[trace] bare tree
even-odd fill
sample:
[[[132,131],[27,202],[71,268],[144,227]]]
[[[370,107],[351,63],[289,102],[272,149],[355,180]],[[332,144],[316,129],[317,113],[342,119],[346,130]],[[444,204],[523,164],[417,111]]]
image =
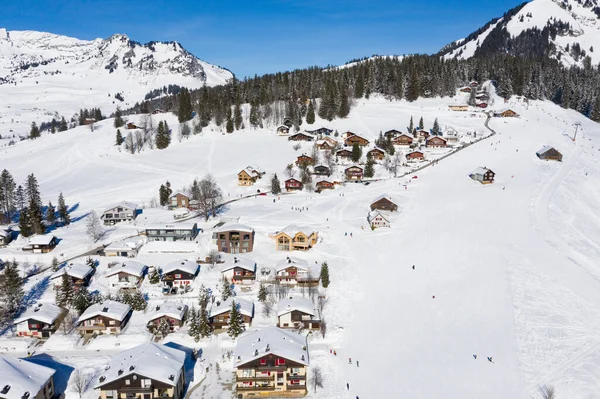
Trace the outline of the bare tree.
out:
[[[144,137],[143,132],[139,131],[136,131],[135,134],[135,147],[138,153],[143,149],[144,141]]]
[[[320,160],[320,154],[319,149],[316,143],[314,143],[312,148],[311,151],[311,158],[313,158],[314,165],[318,165]]]
[[[264,317],[270,317],[272,313],[274,306],[275,302],[273,297],[271,296],[264,302],[262,312]]]
[[[315,393],[317,392],[317,388],[323,388],[324,379],[321,371],[320,367],[316,366],[317,367],[312,368],[311,373],[310,382],[313,387]]]
[[[155,142],[155,136],[156,130],[153,122],[153,118],[151,114],[146,114],[141,117],[141,126],[143,133],[143,143],[149,147],[147,148],[153,149]]]
[[[86,223],[87,233],[96,243],[103,236],[105,232],[101,224],[100,219],[94,210],[88,215]]]
[[[131,154],[135,154],[135,150],[136,150],[135,146],[135,142],[133,136],[134,135],[130,132],[129,132],[126,137],[125,142],[125,147]]]
[[[208,173],[201,181],[194,181],[192,188],[192,199],[197,200],[199,205],[199,209],[204,216],[206,221],[208,221],[209,217],[217,208],[222,200],[222,192],[213,176]]]
[[[207,261],[211,263],[214,266],[221,258],[221,257],[218,251],[214,249],[210,251],[207,257]]]
[[[289,178],[291,178],[295,176],[295,172],[293,164],[288,164],[285,169],[284,172],[285,175]]]
[[[80,399],[82,397],[83,393],[85,393],[88,383],[88,379],[86,375],[82,373],[80,369],[76,369],[72,376],[74,390],[78,393]]]
[[[322,316],[321,318],[321,322],[319,326],[319,329],[321,334],[323,338],[325,338],[327,330],[327,324],[324,318]]]
[[[296,143],[292,148],[296,151],[298,151],[301,147],[302,146],[298,143]]]
[[[323,312],[325,308],[329,301],[326,295],[319,295],[318,299],[317,300],[317,306],[320,313],[323,314]]]
[[[543,399],[556,399],[556,395],[554,387],[550,385],[544,385],[540,387],[540,393]]]
[[[335,167],[336,163],[334,152],[330,151],[326,151],[324,154],[324,162],[328,167],[330,170],[330,172],[333,172],[333,168]]]
[[[62,321],[62,327],[64,335],[66,335],[71,331],[74,326],[73,316],[69,310]]]

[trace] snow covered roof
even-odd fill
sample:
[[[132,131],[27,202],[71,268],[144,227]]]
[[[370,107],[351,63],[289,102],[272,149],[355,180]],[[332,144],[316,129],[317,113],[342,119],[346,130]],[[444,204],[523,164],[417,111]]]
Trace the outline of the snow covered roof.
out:
[[[106,300],[106,301],[99,303],[94,304],[87,308],[81,315],[78,320],[78,323],[96,316],[104,316],[114,320],[123,321],[132,309],[129,305],[114,301],[110,300]]]
[[[314,305],[310,299],[302,297],[290,297],[279,301],[277,308],[277,315],[278,317],[296,310],[309,315],[314,316],[317,314],[317,310],[315,309]]]
[[[256,171],[252,169],[247,167],[248,168],[244,168],[242,171],[246,172],[249,176],[258,176],[259,172]]]
[[[278,272],[292,266],[301,269],[308,271],[309,270],[309,266],[307,261],[305,260],[293,257],[288,257],[284,259],[277,262],[276,267],[276,272]]]
[[[113,276],[119,273],[124,273],[132,275],[138,277],[142,277],[146,270],[147,266],[141,263],[134,261],[127,261],[116,265],[106,274],[106,278],[107,277]]]
[[[50,235],[35,235],[35,236],[29,239],[29,245],[50,245],[50,244],[55,237],[56,236]]]
[[[554,149],[554,147],[546,145],[538,151],[536,153],[538,156],[543,154],[549,151]]]
[[[273,326],[269,326],[261,329],[245,333],[238,338],[234,351],[234,367],[239,367],[262,357],[268,354],[272,354],[303,365],[308,366],[309,364],[308,343],[305,337],[290,331],[283,330]]]
[[[146,226],[146,230],[193,230],[197,227],[197,223],[193,222],[183,222],[179,223],[173,223],[157,224],[153,224]]]
[[[93,272],[93,268],[89,265],[78,263],[70,263],[52,274],[49,279],[54,279],[61,278],[65,274],[69,276],[74,278],[83,280]]]
[[[333,183],[333,180],[327,177],[323,176],[321,177],[320,177],[315,180],[315,184],[319,183],[320,182],[326,182]]]
[[[245,316],[252,317],[254,316],[254,303],[250,300],[242,298],[234,297],[230,297],[225,301],[221,303],[217,306],[213,306],[210,311],[209,317],[213,317],[227,312],[231,310],[233,300],[235,302],[241,314]]]
[[[189,198],[189,195],[182,192],[177,192],[173,193],[173,194],[169,196],[169,200],[170,199],[177,196],[177,195],[181,195]]]
[[[470,174],[475,175],[482,175],[489,171],[490,171],[490,169],[483,167],[478,167]]]
[[[46,384],[49,379],[55,374],[56,370],[27,361],[28,360],[14,358],[6,356],[0,356],[0,388],[9,387],[7,392],[1,391],[0,396],[4,399],[22,399],[27,397],[34,398]]]
[[[238,267],[255,273],[257,264],[256,261],[247,258],[237,257],[237,256],[225,262],[221,269],[222,272],[233,269],[233,268]]]
[[[388,200],[394,204],[396,204],[393,200],[391,196],[385,193],[383,194],[374,199],[372,203],[375,203],[379,201],[384,198]]]
[[[126,251],[134,249],[139,249],[143,244],[143,240],[139,239],[129,239],[112,243],[106,247],[105,247],[104,251]]]
[[[67,311],[64,309],[51,303],[39,303],[29,308],[18,318],[14,320],[14,324],[18,324],[27,320],[32,319],[48,324],[52,324],[57,319],[64,313]]]
[[[170,273],[177,270],[185,272],[191,274],[195,275],[197,273],[199,266],[195,261],[187,260],[178,260],[169,263],[162,268],[162,273],[165,274]]]
[[[0,229],[0,237],[4,237],[4,238],[9,236],[11,235],[11,231],[10,230]]]
[[[291,237],[293,237],[298,233],[302,233],[307,236],[309,236],[316,232],[315,230],[307,226],[289,225],[277,233],[284,233]]]
[[[236,231],[251,232],[249,233],[255,232],[253,228],[243,224],[233,223],[226,223],[216,229],[215,228],[215,232]]]
[[[154,320],[163,317],[168,317],[179,320],[182,320],[188,310],[188,306],[180,302],[168,301],[163,303],[155,306],[150,314],[150,320]]]
[[[134,374],[164,383],[173,387],[177,384],[183,369],[186,355],[183,351],[152,342],[149,342],[135,347],[115,355],[109,364],[101,374],[99,381],[95,388],[98,388],[129,375]]]
[[[390,222],[390,219],[388,214],[383,212],[379,210],[372,210],[374,211],[370,211],[368,215],[368,220],[371,221],[378,216],[380,216],[388,222]]]
[[[136,203],[124,201],[122,201],[117,203],[116,203],[111,206],[110,207],[105,209],[105,212],[113,209],[119,207],[127,208],[130,209],[135,210],[139,207],[138,206]]]

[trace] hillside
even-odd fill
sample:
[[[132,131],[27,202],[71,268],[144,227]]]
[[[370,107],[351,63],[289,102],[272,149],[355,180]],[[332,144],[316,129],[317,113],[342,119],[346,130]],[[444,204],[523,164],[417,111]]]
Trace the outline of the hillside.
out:
[[[486,57],[499,54],[509,54],[518,56],[549,57],[559,60],[566,66],[583,66],[587,56],[592,65],[597,65],[600,61],[600,6],[596,0],[582,2],[575,0],[534,0],[523,4],[505,13],[503,17],[493,20],[464,39],[458,40],[444,47],[439,53],[447,59],[466,59],[472,57]]]
[[[0,28],[0,96],[11,100],[0,104],[0,134],[5,135],[11,130],[24,134],[31,122],[49,121],[57,114],[70,118],[82,108],[101,107],[105,114],[110,114],[118,107],[127,108],[144,99],[145,94],[152,90],[174,85],[196,88],[223,84],[233,77],[231,72],[198,59],[175,42],[155,42],[140,44],[123,35],[117,34],[107,39],[88,41],[43,32],[29,31],[9,31]]]
[[[291,223],[311,226],[319,231],[323,241],[299,256],[310,261],[329,262],[332,285],[326,290],[330,301],[324,313],[328,323],[327,338],[310,337],[311,367],[321,367],[325,376],[324,388],[307,396],[314,398],[367,397],[396,398],[398,391],[411,398],[536,398],[539,385],[554,384],[560,398],[583,399],[594,397],[598,387],[595,372],[600,353],[597,313],[600,309],[599,220],[596,210],[600,173],[597,160],[600,143],[597,124],[547,101],[519,102],[515,97],[507,104],[496,97],[496,110],[505,105],[520,113],[521,118],[493,118],[489,125],[497,134],[440,161],[436,165],[394,180],[379,166],[375,176],[384,180],[365,185],[349,183],[320,194],[305,192],[240,200],[228,205],[223,217],[236,217],[257,230],[255,251],[249,255],[262,267],[271,267],[286,254],[277,251],[269,234]],[[77,220],[92,210],[101,211],[115,201],[127,200],[146,205],[135,226],[117,226],[109,230],[106,241],[123,236],[152,222],[173,220],[170,211],[147,207],[162,183],[169,179],[175,191],[189,185],[193,178],[211,171],[229,200],[268,187],[268,177],[253,187],[237,187],[234,175],[246,165],[257,164],[269,174],[284,176],[283,169],[301,153],[311,151],[309,143],[294,151],[292,142],[269,131],[248,129],[227,135],[213,126],[179,144],[176,127],[171,147],[129,155],[115,147],[112,120],[105,120],[92,132],[82,127],[2,149],[3,164],[20,182],[32,171],[38,178],[45,203],[63,190],[69,204],[79,204],[72,216]],[[458,102],[451,99],[421,99],[411,103],[374,96],[355,105],[348,118],[328,123],[318,119],[315,128],[323,124],[340,132],[352,130],[371,140],[392,127],[403,131],[410,117],[424,118],[427,129],[436,116],[445,131],[486,133],[483,114],[449,111],[446,105]],[[69,365],[85,367],[92,374],[106,365],[106,356],[149,339],[144,328],[144,312],[133,315],[131,327],[118,337],[101,337],[82,347],[74,336],[56,336],[35,351],[50,354]],[[231,377],[232,361],[222,355],[234,345],[226,336],[195,342],[184,332],[170,334],[167,341],[202,349],[203,362],[196,368],[195,383],[207,377],[191,398],[222,397],[222,388]],[[370,202],[384,192],[394,197],[400,208],[389,229],[369,230],[365,219]],[[85,233],[85,218],[52,232],[62,239],[56,251],[68,255],[94,246]],[[215,221],[196,220],[205,231],[198,238],[199,245],[188,255],[167,255],[143,251],[137,260],[159,265],[175,256],[207,256]],[[24,255],[19,239],[0,255],[47,265],[53,255]],[[469,172],[482,165],[496,171],[496,183],[484,187],[468,178]],[[562,163],[541,162],[534,153],[544,145],[553,145],[565,155]],[[219,269],[202,268],[198,284],[219,285]],[[13,354],[26,353],[21,341],[6,335],[0,337],[0,348],[12,347]],[[103,290],[108,260],[102,259],[91,287]],[[273,324],[273,317],[263,317],[258,301],[252,329]],[[153,304],[164,299],[154,286],[144,285]],[[255,299],[256,286],[248,289],[235,288],[239,296]],[[219,361],[221,372],[204,374],[205,364]],[[180,299],[191,305],[198,303],[196,290]],[[574,122],[581,122],[577,142],[570,139]],[[41,297],[53,301],[54,293],[48,288]],[[30,279],[30,287],[44,280],[43,275]],[[158,116],[176,126],[174,115]],[[360,368],[348,364],[348,358],[360,361]],[[97,397],[90,389],[83,399]],[[67,398],[78,396],[70,387]]]

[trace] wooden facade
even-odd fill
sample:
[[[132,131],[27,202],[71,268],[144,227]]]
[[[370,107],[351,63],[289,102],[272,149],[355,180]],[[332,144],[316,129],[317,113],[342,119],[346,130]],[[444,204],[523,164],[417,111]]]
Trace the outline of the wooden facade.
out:
[[[248,231],[237,230],[233,229],[234,230],[218,231],[217,234],[217,247],[220,252],[235,254],[252,252],[254,243],[255,234],[254,230]]]
[[[171,196],[169,199],[169,208],[173,209],[178,208],[189,208],[190,202],[190,197],[182,193],[175,193],[177,194]]]
[[[285,181],[285,187],[286,191],[293,191],[302,190],[303,186],[302,182],[294,178],[291,178]]]
[[[343,143],[347,146],[352,146],[356,143],[360,146],[365,146],[369,145],[369,140],[355,134],[354,134],[347,136],[347,137]]]
[[[373,210],[396,211],[399,207],[390,199],[386,197],[382,197],[374,202],[370,205],[370,209]]]
[[[313,165],[314,163],[314,159],[307,155],[303,154],[299,156],[298,156],[296,161],[296,165],[298,166]]]
[[[345,174],[346,180],[353,181],[361,181],[363,177],[363,168],[362,168],[358,166],[352,166],[350,167],[345,169]]]
[[[371,157],[372,159],[381,161],[382,160],[385,158],[385,152],[382,150],[378,148],[375,148],[367,152],[367,157]]]
[[[447,142],[444,138],[437,136],[432,136],[426,140],[426,146],[430,148],[442,148],[447,147]]]
[[[397,136],[403,134],[402,132],[395,129],[390,129],[392,130],[389,130],[384,133],[384,137],[387,139],[392,139]]]
[[[320,180],[315,184],[317,192],[319,192],[325,189],[333,189],[334,187],[334,183],[330,181],[326,180]]]
[[[241,399],[256,397],[273,397],[277,398],[302,397],[306,396],[307,392],[307,374],[305,365],[280,357],[273,353],[269,353],[262,357],[237,367],[236,374],[236,392]]]
[[[165,285],[169,287],[176,287],[178,286],[183,287],[190,284],[195,278],[197,274],[193,274],[189,272],[181,270],[173,270],[169,272],[162,275],[162,279]]]
[[[315,138],[307,134],[300,132],[301,133],[297,133],[289,137],[288,140],[293,141],[303,141],[307,142],[315,140],[313,139]]]
[[[349,159],[352,157],[352,153],[350,150],[344,149],[342,149],[336,152],[336,157]]]
[[[518,117],[519,115],[514,111],[510,109],[509,109],[500,113],[500,116],[505,117]]]
[[[422,152],[418,151],[414,151],[406,155],[407,162],[408,161],[420,161],[424,160],[424,155]]]
[[[536,153],[539,159],[545,160],[549,160],[562,161],[562,155],[559,151],[552,147],[548,147],[550,148],[544,148]]]
[[[403,133],[393,139],[392,142],[393,145],[404,146],[410,146],[413,142],[414,139],[410,135]]]
[[[80,320],[77,329],[82,335],[96,334],[98,333],[115,334],[120,333],[127,323],[132,313],[130,312],[122,321],[105,316],[99,315],[84,320]]]
[[[99,399],[183,399],[183,393],[185,382],[185,373],[182,371],[179,379],[174,386],[158,380],[150,378],[140,374],[134,373],[109,383],[103,384],[101,379]]]
[[[318,165],[313,168],[313,174],[323,176],[329,176],[331,173],[330,169],[328,166],[324,165]]]
[[[229,323],[231,312],[231,310],[209,318],[209,325],[215,330],[223,330],[229,328]],[[247,327],[251,326],[252,320],[253,318],[250,316],[241,314],[242,321]]]

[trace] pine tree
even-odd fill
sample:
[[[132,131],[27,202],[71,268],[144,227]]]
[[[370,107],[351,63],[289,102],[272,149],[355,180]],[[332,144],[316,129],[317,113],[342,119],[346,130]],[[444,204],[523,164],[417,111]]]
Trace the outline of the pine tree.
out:
[[[169,144],[170,138],[168,134],[165,130],[164,122],[160,121],[157,128],[156,141],[155,141],[157,149],[163,149],[167,148]]]
[[[320,277],[323,288],[327,288],[329,286],[330,282],[328,267],[327,261],[322,263]]]
[[[192,307],[192,308],[189,312],[190,316],[189,317],[189,322],[188,335],[192,337],[197,343],[200,339],[200,334],[197,313],[194,307]]]
[[[53,257],[51,265],[51,270],[54,272],[58,271],[60,264],[57,258],[55,257]]]
[[[45,234],[46,229],[43,222],[44,218],[41,209],[36,201],[32,200],[29,205],[29,221],[33,230],[34,234]]]
[[[26,187],[25,190],[26,196],[26,200],[28,203],[35,202],[40,209],[42,205],[41,196],[39,189],[39,185],[35,176],[32,174],[27,177]]]
[[[245,327],[243,323],[243,319],[241,314],[239,310],[239,305],[233,299],[230,314],[228,331],[228,335],[233,338],[237,338],[239,335],[245,331]]]
[[[412,132],[414,129],[413,117],[411,115],[409,126],[409,132]]]
[[[4,268],[4,272],[0,276],[0,298],[5,306],[6,315],[10,317],[17,313],[21,306],[24,295],[23,285],[24,279],[19,275],[18,268],[18,264],[14,259],[12,262],[7,261]]]
[[[345,118],[349,115],[350,111],[350,101],[347,93],[346,90],[341,90],[339,91],[340,99],[340,105],[339,110],[337,114],[340,118]]]
[[[116,145],[119,146],[124,142],[124,139],[120,130],[121,129],[117,129],[116,134]]]
[[[152,270],[152,271],[149,276],[149,280],[150,284],[158,284],[160,281],[160,277],[158,272],[156,268],[154,267]]]
[[[263,303],[266,302],[268,293],[266,287],[261,282],[258,295],[258,301]]]
[[[233,296],[233,292],[230,283],[226,277],[223,277],[222,283],[221,292],[222,301],[226,301],[229,298]]]
[[[119,128],[123,126],[124,124],[124,122],[122,118],[122,113],[119,106],[116,110],[115,112],[114,125],[115,128]]]
[[[253,127],[259,127],[261,124],[261,119],[259,113],[259,106],[253,102],[251,105],[249,119],[250,125]]]
[[[64,117],[62,117],[59,126],[58,131],[60,132],[68,130],[68,125]]]
[[[29,137],[31,139],[35,139],[40,137],[40,131],[38,127],[35,122],[32,122]]]
[[[440,135],[440,127],[438,121],[438,119],[436,118],[433,125],[432,132],[433,135]]]
[[[234,120],[235,130],[239,130],[243,128],[243,120],[241,108],[240,100],[238,99],[235,104],[234,113]]]
[[[363,97],[365,89],[365,85],[363,73],[363,69],[361,67],[358,71],[355,85],[354,90],[354,97],[359,99]]]
[[[228,133],[232,133],[234,130],[234,125],[232,117],[232,112],[230,107],[229,107],[227,112],[226,131]]]
[[[62,192],[59,194],[58,203],[58,213],[63,225],[69,225],[71,220],[70,221],[70,217]]]
[[[364,171],[364,177],[368,178],[372,178],[374,175],[374,163],[375,163],[372,157],[368,156],[367,159]]]
[[[182,88],[178,96],[179,105],[178,118],[179,122],[182,123],[189,121],[192,117],[192,112],[193,108],[192,107],[190,94],[187,88]]]
[[[281,193],[281,187],[280,182],[277,176],[277,174],[274,174],[271,180],[271,193],[275,195],[277,195]]]
[[[56,304],[61,307],[69,306],[73,303],[73,299],[75,294],[75,292],[71,278],[65,273],[62,275],[61,286],[57,288],[56,295]]]
[[[20,235],[24,237],[28,237],[34,234],[33,228],[31,222],[29,215],[29,211],[27,208],[23,208],[20,212],[19,219],[19,225]]]
[[[314,104],[312,100],[310,100],[306,117],[306,123],[309,124],[314,124],[315,122],[315,113]]]
[[[359,162],[362,156],[362,151],[358,143],[354,143],[353,146],[351,156],[351,160],[356,163],[357,162]]]
[[[596,95],[596,97],[592,112],[590,117],[593,121],[600,122],[600,93]]]
[[[419,124],[418,126],[419,130],[423,130],[424,128],[424,124],[423,117],[420,117]]]
[[[16,189],[15,196],[15,202],[18,210],[20,211],[25,208],[26,202],[25,192],[24,192],[23,188],[20,184]]]
[[[156,335],[163,338],[167,336],[171,331],[171,326],[167,320],[165,319],[161,319],[159,323],[154,332],[155,334]]]
[[[15,210],[17,206],[16,189],[16,185],[14,180],[12,176],[8,170],[4,169],[0,175],[0,211],[4,216],[5,222],[8,223],[12,219]]]
[[[80,286],[74,294],[71,303],[72,306],[76,311],[79,314],[83,313],[87,308],[93,304],[92,296],[88,290],[86,286]]]
[[[208,337],[212,334],[212,330],[209,321],[208,312],[205,308],[198,310],[197,316],[198,334],[203,338]]]
[[[169,204],[169,199],[172,193],[172,191],[170,187],[170,183],[168,180],[165,184],[160,186],[159,191],[159,202],[161,206],[165,206]]]

